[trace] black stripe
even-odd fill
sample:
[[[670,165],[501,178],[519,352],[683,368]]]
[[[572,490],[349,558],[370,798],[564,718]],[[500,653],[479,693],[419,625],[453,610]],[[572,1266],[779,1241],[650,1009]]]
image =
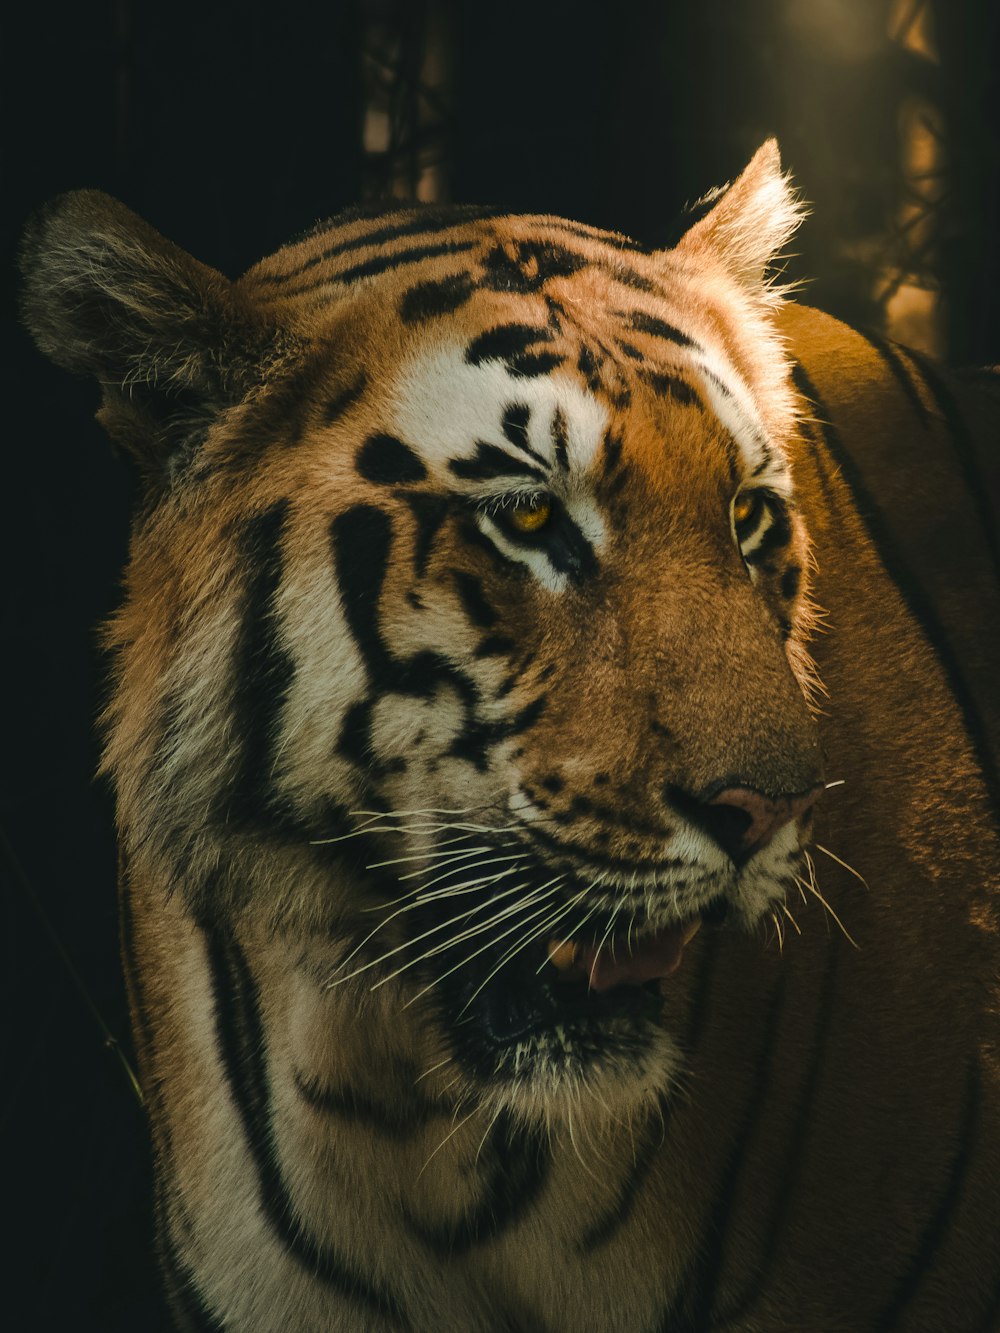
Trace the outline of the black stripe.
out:
[[[507,210],[491,207],[482,207],[469,205],[426,210],[413,217],[407,212],[407,221],[398,222],[368,231],[329,246],[292,269],[280,274],[263,274],[253,280],[260,285],[281,285],[303,275],[319,265],[345,253],[390,243],[401,238],[449,230],[471,222],[503,216]],[[351,219],[333,219],[331,225],[342,227],[350,224]]]
[[[482,481],[510,475],[526,476],[544,483],[547,479],[546,471],[513,456],[500,447],[483,441],[476,441],[474,458],[449,459],[448,468],[456,477],[471,481]]]
[[[991,1291],[988,1305],[983,1318],[971,1331],[971,1333],[996,1333],[1000,1326],[1000,1272]]]
[[[673,325],[662,319],[643,311],[631,311],[625,317],[629,325],[633,330],[657,337],[681,346],[696,346],[694,340]]]
[[[233,733],[240,746],[234,774],[224,797],[222,819],[236,825],[259,825],[262,816],[273,817],[281,807],[273,786],[276,747],[282,711],[294,679],[294,663],[282,643],[281,629],[276,602],[283,575],[282,541],[290,509],[287,498],[248,520],[238,538],[239,561],[237,567],[249,569],[233,663],[233,708],[236,724]]]
[[[835,490],[827,459],[819,446],[817,435],[818,423],[800,418],[798,424],[802,440],[808,447],[810,457],[814,465],[826,508],[831,512],[835,512],[840,506],[841,498]],[[792,379],[800,395],[805,399],[809,399],[809,392],[812,386],[799,363],[792,363]]]
[[[605,471],[609,472],[615,469],[620,462],[623,442],[623,437],[621,433],[615,434],[608,428],[603,439],[603,458]]]
[[[479,628],[490,629],[496,624],[499,618],[496,611],[486,598],[480,579],[467,571],[452,570],[452,576],[463,607],[470,621]]]
[[[405,1326],[402,1306],[394,1294],[374,1279],[355,1270],[328,1246],[321,1246],[302,1228],[278,1164],[273,1125],[265,1030],[261,1020],[257,987],[244,956],[227,931],[208,928],[205,933],[211,979],[216,1040],[229,1087],[255,1168],[262,1212],[289,1254],[309,1273],[338,1294]]]
[[[405,497],[413,515],[417,530],[414,545],[414,571],[418,578],[422,578],[425,574],[435,538],[448,512],[449,505],[447,499],[441,496],[418,492],[407,494]]]
[[[308,294],[331,284],[345,285],[369,277],[374,276],[429,259],[468,252],[479,243],[474,240],[462,241],[449,241],[395,252],[389,255],[378,256],[336,273],[318,277],[313,281],[286,292],[282,295],[290,298]]]
[[[868,343],[881,359],[899,386],[922,427],[926,430],[929,426],[929,414],[903,361],[891,344],[871,330],[859,330],[855,331]]]
[[[369,481],[379,485],[407,485],[425,480],[427,476],[426,467],[414,448],[394,436],[386,434],[376,434],[368,437],[360,447],[356,456],[355,464],[360,475]]]
[[[568,277],[591,263],[586,256],[545,239],[528,237],[512,239],[494,246],[481,256],[482,271],[481,286],[508,294],[527,294],[540,291],[551,279]]]
[[[569,471],[568,448],[568,439],[566,418],[561,406],[557,406],[553,415],[551,426],[551,432],[556,460],[560,468],[564,471]]]
[[[440,1257],[456,1257],[465,1254],[474,1247],[494,1240],[513,1227],[533,1208],[545,1185],[551,1165],[551,1157],[546,1135],[538,1128],[517,1126],[508,1112],[502,1112],[495,1122],[484,1150],[491,1165],[480,1199],[470,1212],[457,1220],[434,1224],[420,1223],[411,1217],[410,1226],[414,1234]]]
[[[917,367],[950,433],[950,437],[967,492],[977,515],[996,579],[1000,584],[1000,543],[997,530],[997,518],[990,505],[990,487],[982,472],[969,428],[963,416],[960,405],[949,387],[930,363],[908,348],[907,354]]]
[[[422,1130],[433,1116],[445,1113],[410,1095],[404,1094],[397,1088],[395,1102],[377,1101],[352,1087],[337,1089],[321,1086],[317,1080],[307,1078],[297,1070],[294,1077],[296,1090],[306,1103],[315,1110],[351,1124],[359,1125],[384,1137],[399,1141],[411,1139]]]
[[[786,1226],[804,1162],[806,1141],[813,1127],[816,1096],[824,1070],[836,999],[842,937],[837,935],[830,938],[828,956],[811,1039],[811,1054],[802,1080],[792,1127],[782,1141],[781,1164],[777,1170],[780,1178],[771,1203],[767,1227],[752,1282],[741,1297],[727,1305],[720,1322],[727,1324],[744,1319],[759,1300],[779,1255],[781,1238]]]
[[[662,1096],[658,1102],[657,1113],[652,1115],[643,1142],[635,1152],[632,1164],[619,1189],[618,1196],[612,1206],[604,1211],[582,1236],[575,1248],[582,1255],[590,1254],[614,1238],[628,1221],[641,1188],[648,1178],[653,1161],[663,1144],[672,1108],[666,1097]]]
[[[704,939],[702,963],[690,1004],[682,1046],[690,1058],[696,1053],[704,1030],[713,989],[713,982],[721,944],[721,936],[715,931],[702,931],[700,938]]]
[[[384,643],[379,625],[379,603],[387,571],[393,534],[391,521],[383,510],[369,505],[356,505],[336,517],[330,526],[340,593],[346,621],[375,683],[386,683],[394,677],[395,671]]]
[[[520,323],[510,323],[496,326],[474,338],[467,348],[464,360],[471,365],[478,365],[485,361],[494,360],[507,361],[523,356],[527,349],[537,343],[551,341],[551,334],[546,328]]]
[[[403,296],[400,307],[400,314],[404,323],[414,323],[454,312],[467,302],[476,288],[471,273],[463,271],[440,279],[424,281],[413,286]]]
[[[642,369],[639,373],[640,378],[649,386],[658,397],[671,399],[685,406],[693,406],[702,407],[701,398],[695,389],[678,375],[665,372]]]
[[[541,376],[549,373],[564,362],[564,357],[558,353],[547,351],[548,352],[528,353],[511,358],[506,364],[511,375],[520,378],[532,378]]]
[[[886,572],[895,584],[910,614],[922,630],[925,638],[945,675],[963,720],[967,735],[980,767],[995,821],[1000,822],[1000,782],[988,738],[988,732],[944,629],[926,593],[896,548],[885,516],[869,491],[860,470],[844,446],[835,427],[827,420],[829,413],[805,370],[799,365],[796,380],[819,409],[818,425],[824,442],[854,500],[856,511]]]
[[[470,677],[437,652],[425,649],[404,660],[393,659],[384,641],[379,620],[379,604],[386,576],[393,537],[390,517],[374,506],[357,505],[337,516],[331,523],[331,540],[345,618],[370,674],[372,694],[349,708],[342,725],[339,752],[369,771],[373,770],[370,728],[372,708],[380,692],[394,692],[429,700],[443,684],[454,691],[464,707],[464,727],[447,751],[472,763],[480,771],[486,770],[486,746],[500,738],[505,724],[485,724],[478,718],[479,691]]]
[[[515,640],[506,635],[491,635],[480,641],[473,655],[477,658],[510,654],[517,646]]]
[[[216,1320],[197,1289],[191,1269],[181,1258],[170,1234],[169,1214],[162,1185],[156,1189],[155,1211],[157,1218],[158,1258],[164,1293],[172,1318],[172,1328],[178,1333],[222,1333],[224,1325]],[[173,1206],[174,1211],[183,1211],[175,1198]]]
[[[765,1019],[765,1032],[753,1065],[755,1072],[745,1113],[722,1173],[696,1253],[658,1327],[658,1333],[708,1333],[713,1324],[712,1313],[716,1304],[718,1287],[725,1261],[727,1232],[733,1218],[736,1193],[752,1140],[763,1115],[772,1075],[786,981],[783,974],[774,988]]]
[[[324,410],[323,421],[325,425],[330,425],[341,418],[363,395],[367,387],[367,377],[362,371],[354,382],[336,394],[329,402]],[[297,434],[301,437],[301,430]]]
[[[544,467],[548,468],[548,460],[533,449],[529,442],[528,427],[532,410],[527,404],[515,403],[509,405],[503,410],[501,428],[506,440]]]
[[[903,1313],[912,1303],[934,1260],[935,1256],[945,1242],[961,1199],[968,1172],[978,1119],[981,1087],[978,1063],[971,1059],[966,1076],[965,1097],[960,1121],[955,1134],[956,1148],[945,1174],[945,1179],[938,1202],[926,1223],[920,1240],[897,1284],[896,1289],[873,1326],[874,1333],[885,1333],[896,1328]]]

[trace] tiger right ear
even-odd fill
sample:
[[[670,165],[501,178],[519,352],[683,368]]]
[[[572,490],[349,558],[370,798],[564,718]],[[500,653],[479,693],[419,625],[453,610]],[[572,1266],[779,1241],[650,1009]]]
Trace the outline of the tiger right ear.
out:
[[[806,210],[796,196],[788,177],[782,170],[777,140],[769,138],[757,151],[745,169],[732,184],[707,196],[706,202],[716,200],[710,210],[683,235],[675,251],[700,263],[720,267],[752,294],[767,298],[766,273],[802,220]]]
[[[282,344],[280,331],[243,300],[223,274],[204,266],[158,233],[118,201],[98,191],[76,191],[56,198],[30,221],[22,244],[23,316],[40,349],[66,370],[95,377],[104,389],[103,422],[114,437],[136,455],[149,471],[163,470],[178,447],[200,435],[220,410],[242,400],[260,380]]]

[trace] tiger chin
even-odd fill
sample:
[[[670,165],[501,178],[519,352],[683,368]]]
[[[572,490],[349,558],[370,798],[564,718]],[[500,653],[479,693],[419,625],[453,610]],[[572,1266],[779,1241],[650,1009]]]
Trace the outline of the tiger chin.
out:
[[[179,1329],[528,1331],[983,1329],[1000,1327],[998,884],[995,817],[997,608],[985,520],[996,402],[903,349],[791,302],[769,274],[802,215],[771,141],[669,251],[563,219],[460,206],[356,211],[320,225],[230,283],[99,192],[64,195],[34,219],[23,244],[24,317],[43,353],[101,384],[100,420],[142,478],[123,603],[106,630],[112,680],[103,763],[117,793],[123,957],[156,1164],[159,1250],[170,1309]]]

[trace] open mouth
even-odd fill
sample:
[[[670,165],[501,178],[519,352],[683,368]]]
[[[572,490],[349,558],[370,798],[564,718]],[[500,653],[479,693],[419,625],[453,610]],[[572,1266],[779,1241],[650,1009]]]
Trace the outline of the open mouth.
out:
[[[436,951],[433,960],[420,967],[421,987],[432,997],[444,1026],[450,1031],[459,1060],[482,1078],[497,1078],[514,1052],[523,1066],[534,1051],[581,1063],[614,1049],[639,1051],[660,1023],[664,991],[683,964],[685,950],[705,923],[720,926],[730,913],[727,901],[720,896],[684,919],[666,924],[613,929],[615,922],[588,920],[586,931],[573,934],[520,927],[516,909],[496,940],[472,935],[477,914],[487,915],[497,899],[470,909],[463,942]],[[437,900],[421,915],[420,930],[428,934],[436,929],[434,919],[445,910]]]

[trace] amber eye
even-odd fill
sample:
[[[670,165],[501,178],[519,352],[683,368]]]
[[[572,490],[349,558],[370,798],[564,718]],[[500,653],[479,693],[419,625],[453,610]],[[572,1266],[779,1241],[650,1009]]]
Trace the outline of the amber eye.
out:
[[[765,493],[760,489],[750,489],[742,492],[734,498],[732,509],[733,525],[738,539],[743,540],[754,531],[760,519],[762,510],[765,504]]]
[[[758,501],[754,492],[745,492],[735,498],[733,505],[733,520],[736,527],[745,524],[754,514]]]
[[[517,533],[524,535],[535,535],[545,528],[549,522],[552,514],[552,501],[547,495],[539,494],[516,498],[497,513],[504,524]]]

